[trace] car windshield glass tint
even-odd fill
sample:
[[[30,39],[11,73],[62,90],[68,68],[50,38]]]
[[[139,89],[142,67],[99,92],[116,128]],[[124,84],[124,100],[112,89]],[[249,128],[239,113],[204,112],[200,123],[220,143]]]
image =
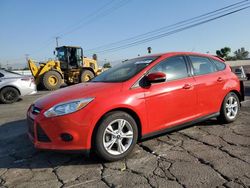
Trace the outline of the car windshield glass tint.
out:
[[[92,78],[92,82],[122,82],[128,80],[137,74],[146,67],[153,61],[158,57],[144,57],[142,58],[138,58],[125,61],[109,69],[93,79]]]

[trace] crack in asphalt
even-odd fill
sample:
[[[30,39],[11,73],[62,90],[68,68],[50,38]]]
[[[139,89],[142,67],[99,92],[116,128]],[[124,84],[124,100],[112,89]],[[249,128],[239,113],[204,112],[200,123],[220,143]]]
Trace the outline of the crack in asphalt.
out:
[[[101,181],[109,187],[112,188],[113,186],[113,184],[109,185],[108,181],[104,178],[107,176],[104,176],[104,172],[105,168],[106,168],[104,164],[102,162],[101,167]]]
[[[249,187],[245,185],[240,179],[237,178],[233,181],[241,185],[245,188]]]
[[[242,159],[235,155],[226,150],[225,150],[223,146],[222,146],[218,148],[219,150],[226,153],[231,157],[239,160],[246,163],[250,164],[249,162],[243,159]]]
[[[161,156],[152,150],[148,147],[142,144],[140,144],[139,147],[140,147],[147,152],[153,155],[159,159],[161,159],[165,160],[170,163],[170,167],[167,169],[169,173],[174,177],[176,182],[181,186],[184,188],[186,188],[186,186],[180,182],[178,178],[172,173],[168,169],[170,169],[173,163],[172,162],[167,160],[167,159],[162,156]]]
[[[214,168],[213,163],[212,165],[209,161],[203,160],[205,159],[200,158],[193,153],[189,151],[184,148],[183,148],[184,150],[194,157],[197,158],[200,163],[210,166],[210,167],[228,182],[232,181],[232,179],[231,179],[217,170],[217,169]],[[192,140],[194,140],[208,146],[219,149],[220,151],[229,155],[230,157],[237,158],[237,159],[242,161],[245,162],[245,161],[235,156],[232,156],[228,154],[228,153],[223,150],[220,149],[220,147],[217,147],[207,143],[199,140],[190,136],[185,134],[186,133],[179,133],[187,137]],[[224,186],[226,186],[225,184]]]
[[[235,132],[235,130],[229,127],[228,129],[231,130],[234,134],[245,137],[249,138],[250,136],[239,133]]]
[[[223,136],[212,134],[206,130],[202,129],[202,127],[198,128],[198,129],[208,134],[209,135],[215,136],[220,138],[221,139],[226,143],[229,145],[235,146],[248,147],[250,146],[248,145],[236,144],[227,140],[224,139]],[[224,125],[223,127],[226,129],[230,129],[231,130],[230,128],[226,128],[228,127]],[[243,135],[238,135],[241,136]]]
[[[57,181],[61,183],[62,185],[59,187],[62,188],[65,184],[61,178],[60,180],[60,178],[56,171],[57,169],[58,168],[54,168],[52,171],[52,173],[54,173],[57,179]]]
[[[0,179],[0,186],[4,186],[5,181],[1,178]]]
[[[224,149],[223,150],[224,146],[219,146],[221,147],[215,146],[207,142],[200,140],[189,135],[186,135],[188,134],[181,132],[183,133],[179,133],[189,138],[190,139],[194,140],[208,146],[218,149],[222,152],[228,154],[230,157],[235,158],[243,162],[250,164],[249,162],[243,159],[242,159],[235,155]],[[208,133],[210,135],[214,135],[209,133]],[[238,145],[233,145],[236,146]],[[245,146],[240,146],[243,147]]]

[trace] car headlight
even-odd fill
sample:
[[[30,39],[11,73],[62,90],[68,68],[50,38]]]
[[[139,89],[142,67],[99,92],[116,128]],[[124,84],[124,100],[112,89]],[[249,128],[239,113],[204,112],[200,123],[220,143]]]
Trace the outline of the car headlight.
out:
[[[43,113],[47,117],[52,117],[59,116],[75,112],[83,108],[89,104],[90,102],[94,100],[94,98],[84,98],[82,99],[78,99],[70,101],[64,102],[65,103],[60,103],[52,107]]]

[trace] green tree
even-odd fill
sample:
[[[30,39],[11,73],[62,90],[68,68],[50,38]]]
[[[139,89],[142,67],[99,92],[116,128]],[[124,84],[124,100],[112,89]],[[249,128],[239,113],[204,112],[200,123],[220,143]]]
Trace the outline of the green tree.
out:
[[[111,68],[112,67],[110,63],[105,63],[103,66],[103,68]]]
[[[230,59],[231,59],[229,55],[231,51],[231,48],[227,47],[223,47],[225,48],[221,48],[221,49],[216,51],[217,56],[218,56],[227,60]]]
[[[240,60],[246,59],[248,57],[249,53],[250,52],[246,51],[244,47],[243,47],[239,49],[234,52],[235,56],[235,59]]]

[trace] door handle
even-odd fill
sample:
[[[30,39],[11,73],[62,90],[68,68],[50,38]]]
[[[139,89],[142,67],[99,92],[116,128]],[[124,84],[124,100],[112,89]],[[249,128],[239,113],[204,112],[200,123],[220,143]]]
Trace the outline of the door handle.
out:
[[[223,80],[222,76],[221,78],[220,76],[217,80],[218,82],[222,82]]]
[[[183,89],[191,89],[192,87],[193,86],[189,84],[185,84],[183,87]]]

